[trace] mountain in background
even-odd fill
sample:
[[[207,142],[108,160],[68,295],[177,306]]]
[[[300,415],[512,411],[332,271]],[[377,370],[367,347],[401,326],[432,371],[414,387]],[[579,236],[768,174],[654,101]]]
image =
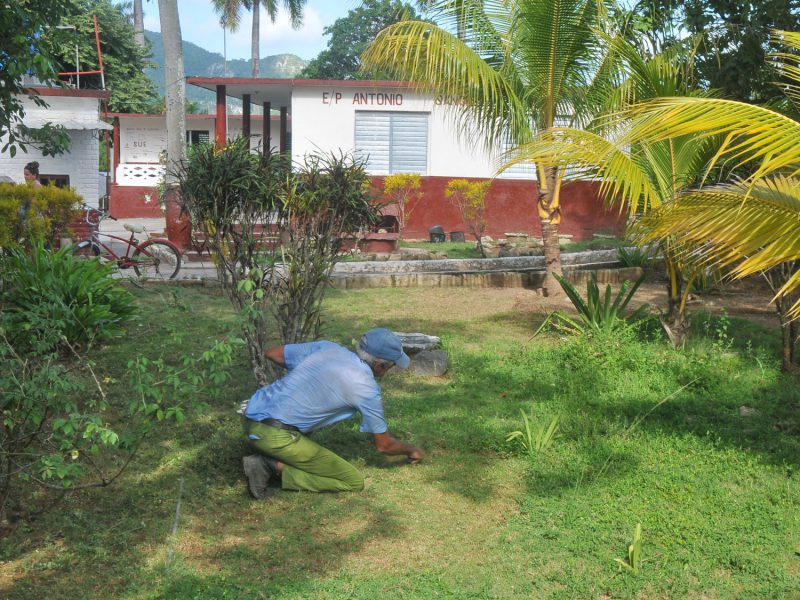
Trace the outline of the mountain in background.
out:
[[[210,52],[190,42],[183,41],[184,66],[185,76],[220,77],[224,76],[224,57],[218,53]],[[280,54],[261,58],[260,63],[261,76],[267,78],[291,78],[296,76],[308,62],[292,54]],[[150,60],[157,67],[144,70],[154,83],[160,95],[164,95],[164,55],[160,32],[145,31],[145,36],[152,46],[152,56]],[[187,101],[198,102],[206,112],[212,112],[215,101],[214,92],[193,86],[186,86]],[[251,77],[251,59],[228,60],[228,75],[232,77]]]

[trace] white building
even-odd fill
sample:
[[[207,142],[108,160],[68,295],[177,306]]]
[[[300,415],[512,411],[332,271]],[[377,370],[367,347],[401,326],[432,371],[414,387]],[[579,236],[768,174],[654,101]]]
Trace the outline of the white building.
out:
[[[423,198],[405,225],[404,236],[425,238],[431,225],[442,225],[446,231],[461,231],[464,227],[456,208],[447,201],[444,189],[453,178],[491,179],[495,175],[503,147],[489,149],[442,99],[417,91],[408,83],[387,81],[337,81],[327,80],[187,77],[187,83],[216,92],[216,115],[187,115],[187,142],[213,141],[220,146],[238,135],[250,136],[252,148],[268,146],[275,151],[290,154],[293,161],[301,164],[307,155],[315,153],[351,153],[367,160],[366,168],[377,188],[382,188],[382,176],[398,173],[415,173],[421,175]],[[113,115],[115,118],[115,183],[112,187],[110,210],[117,217],[157,217],[161,211],[154,199],[154,190],[164,173],[158,157],[166,147],[165,118],[160,115]],[[520,165],[508,170],[492,181],[487,200],[488,235],[501,238],[507,231],[541,235],[535,207],[538,187],[532,166]],[[623,219],[615,212],[609,214],[598,200],[596,186],[581,182],[563,187],[561,195],[563,214],[562,231],[580,239],[590,237],[594,231],[619,231]],[[230,97],[242,101],[242,115],[226,114]],[[258,107],[268,119],[252,115],[252,107]]]
[[[18,148],[13,158],[8,151],[0,154],[0,174],[9,177],[17,183],[24,183],[23,169],[27,163],[34,161],[39,162],[40,180],[74,188],[89,205],[97,206],[100,198],[106,195],[106,190],[100,179],[98,167],[99,161],[100,136],[113,127],[99,118],[101,101],[108,98],[108,91],[84,90],[38,86],[27,88],[47,103],[46,107],[38,106],[28,95],[21,98],[25,113],[22,121],[27,127],[36,129],[48,122],[65,127],[71,141],[69,151],[56,157],[44,156],[38,149],[26,144],[27,153]],[[7,140],[0,137],[0,149],[4,146]]]

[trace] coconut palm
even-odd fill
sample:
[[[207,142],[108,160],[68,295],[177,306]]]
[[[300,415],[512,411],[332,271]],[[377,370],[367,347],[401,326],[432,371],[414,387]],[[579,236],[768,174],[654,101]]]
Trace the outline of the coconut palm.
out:
[[[612,111],[610,116],[601,114],[583,129],[555,127],[541,133],[531,141],[507,153],[508,161],[501,170],[522,162],[534,162],[559,168],[567,179],[594,179],[600,181],[600,190],[606,200],[628,210],[633,217],[639,216],[672,201],[699,179],[714,147],[715,139],[684,136],[652,143],[631,143],[619,136],[630,123],[627,118],[619,118],[617,110],[639,101],[668,96],[700,94],[694,87],[692,72],[693,45],[674,46],[650,59],[645,59],[633,43],[621,36],[605,40],[617,69],[612,80],[615,84],[614,90],[607,95],[607,111]],[[668,278],[668,310],[662,317],[662,324],[675,345],[680,346],[684,343],[689,324],[686,315],[686,306],[694,281],[705,271],[682,252],[676,240],[666,237],[661,242],[660,253],[665,262]]]
[[[800,121],[768,107],[712,98],[670,98],[649,102],[634,111],[634,125],[626,136],[628,140],[668,141],[684,136],[703,138],[720,135],[723,140],[707,169],[722,165],[734,169],[746,169],[747,176],[732,185],[703,187],[681,194],[677,202],[658,211],[645,223],[649,231],[644,239],[660,239],[673,236],[694,247],[694,254],[709,264],[732,268],[732,277],[740,278],[761,272],[777,282],[774,299],[784,331],[784,366],[788,368],[796,358],[794,352],[798,337],[797,320],[800,316],[800,149]],[[787,82],[783,91],[797,114],[800,103],[800,32],[776,32],[773,41],[783,44],[787,51],[773,55],[776,67]]]
[[[213,5],[220,16],[221,24],[232,31],[236,31],[240,23],[241,9],[252,11],[252,19],[251,52],[252,68],[252,77],[260,77],[260,9],[263,5],[273,24],[276,20],[279,7],[278,0],[212,0]],[[303,9],[307,0],[283,0],[283,6],[288,11],[292,28],[298,28],[302,25]]]
[[[536,131],[547,131],[560,118],[583,123],[595,109],[598,89],[602,88],[607,73],[605,47],[594,26],[605,15],[603,2],[596,0],[565,0],[557,2],[546,0],[440,0],[434,3],[440,26],[418,21],[403,21],[383,30],[361,58],[365,69],[386,72],[396,78],[413,82],[422,90],[442,96],[455,118],[472,125],[461,129],[494,151],[506,144],[517,146],[531,140]],[[537,210],[541,223],[547,271],[545,287],[551,294],[560,291],[551,274],[561,272],[558,232],[561,218],[559,195],[561,176],[558,168],[537,164],[539,184]]]

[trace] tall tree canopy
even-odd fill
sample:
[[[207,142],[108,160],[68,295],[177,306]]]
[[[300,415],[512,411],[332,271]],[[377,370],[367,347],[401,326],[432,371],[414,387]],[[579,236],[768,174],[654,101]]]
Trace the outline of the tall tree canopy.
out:
[[[701,80],[706,86],[720,90],[724,96],[732,99],[762,103],[781,96],[779,89],[773,85],[777,75],[766,61],[769,51],[779,49],[769,41],[772,30],[800,31],[800,0],[640,0],[629,12],[633,33],[643,40],[668,42],[687,33],[703,38],[697,53],[697,69]]]
[[[75,71],[75,42],[78,44],[81,71],[99,69],[92,14],[97,16],[101,49],[105,73],[105,84],[110,93],[109,109],[116,112],[149,112],[156,103],[157,98],[152,82],[143,71],[148,65],[149,49],[136,44],[131,15],[126,14],[121,6],[109,0],[77,0],[77,9],[74,15],[64,18],[64,23],[78,27],[73,41],[61,45],[57,54],[62,71]],[[82,80],[81,87],[100,87],[100,76],[91,75]]]
[[[360,56],[381,30],[388,26],[403,20],[417,20],[417,14],[412,6],[400,0],[365,0],[360,6],[349,11],[347,16],[337,19],[331,26],[324,28],[324,34],[331,36],[325,49],[306,66],[299,76],[314,79],[364,79],[368,77],[381,77],[379,75],[360,72]]]
[[[16,126],[25,114],[20,98],[25,92],[24,76],[32,75],[44,83],[56,81],[58,69],[56,56],[58,46],[64,35],[61,30],[55,29],[64,14],[68,14],[74,10],[74,0],[27,0],[0,3],[0,108],[0,136],[4,142],[2,150],[15,153],[19,141]]]
[[[699,58],[698,65],[699,74],[711,87],[722,90],[726,96],[744,101],[763,102],[780,95],[780,91],[773,85],[775,73],[765,62],[769,49],[770,32],[775,29],[793,31],[800,30],[800,0],[685,0],[685,25],[693,33],[706,33],[706,46]]]

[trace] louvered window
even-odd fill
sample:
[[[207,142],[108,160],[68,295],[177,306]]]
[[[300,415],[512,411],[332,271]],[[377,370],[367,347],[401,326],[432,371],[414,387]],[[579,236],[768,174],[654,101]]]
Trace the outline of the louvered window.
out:
[[[426,174],[428,167],[428,113],[372,111],[355,111],[355,148],[357,156],[367,160],[367,170],[370,174],[381,175],[397,173],[409,173]]]

